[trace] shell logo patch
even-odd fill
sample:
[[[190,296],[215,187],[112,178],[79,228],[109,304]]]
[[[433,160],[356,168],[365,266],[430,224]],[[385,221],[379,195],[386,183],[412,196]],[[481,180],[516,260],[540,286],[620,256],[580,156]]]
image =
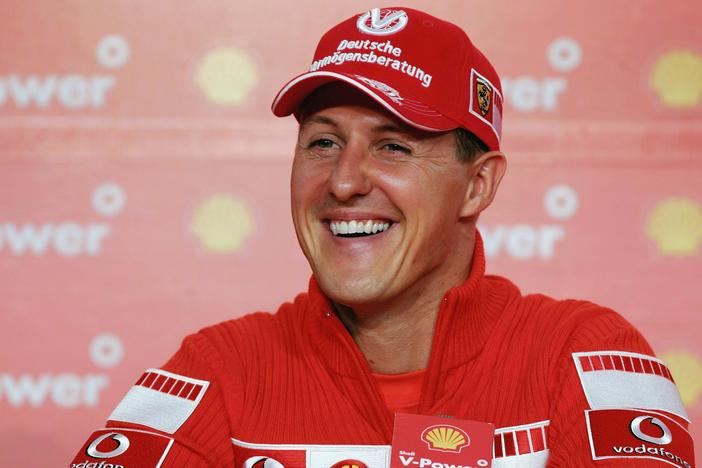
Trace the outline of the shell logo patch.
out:
[[[470,438],[466,433],[457,427],[446,425],[437,425],[426,428],[421,435],[421,439],[426,442],[429,449],[459,453],[463,447],[470,445]]]
[[[367,468],[366,464],[358,460],[349,459],[347,460],[343,460],[338,462],[334,464],[331,468]]]
[[[483,116],[487,116],[490,110],[492,99],[492,90],[489,84],[482,79],[478,78],[476,81],[476,89],[478,106],[480,111]]]

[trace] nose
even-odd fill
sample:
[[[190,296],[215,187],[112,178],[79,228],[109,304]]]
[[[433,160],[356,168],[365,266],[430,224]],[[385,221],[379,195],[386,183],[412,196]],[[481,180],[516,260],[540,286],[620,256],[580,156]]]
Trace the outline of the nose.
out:
[[[369,176],[369,164],[367,151],[358,145],[352,144],[348,144],[344,148],[338,158],[329,179],[329,189],[331,194],[338,200],[343,202],[348,201],[356,196],[363,196],[370,192],[372,185]]]

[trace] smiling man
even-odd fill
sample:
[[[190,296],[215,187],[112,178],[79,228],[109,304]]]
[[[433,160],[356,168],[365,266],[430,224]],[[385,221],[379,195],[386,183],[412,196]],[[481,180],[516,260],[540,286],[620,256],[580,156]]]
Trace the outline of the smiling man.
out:
[[[373,99],[355,87],[342,82],[323,85],[300,105],[300,128],[293,166],[291,186],[293,219],[301,246],[321,287],[375,371],[394,374],[423,369],[427,366],[436,316],[447,289],[463,283],[469,274],[476,236],[475,225],[479,212],[491,202],[505,168],[505,157],[496,150],[477,155],[477,145],[468,162],[458,154],[456,132],[429,132],[412,127],[384,109]]]
[[[362,12],[332,28],[320,40],[310,70],[285,84],[272,105],[277,116],[295,115],[299,125],[291,178],[292,217],[299,242],[313,272],[308,292],[281,306],[275,314],[257,313],[211,327],[186,338],[180,350],[161,368],[147,369],[111,415],[106,428],[94,432],[74,460],[73,466],[401,467],[470,467],[692,466],[694,462],[687,417],[669,371],[636,330],[615,312],[585,301],[558,301],[542,295],[524,296],[508,279],[485,275],[485,256],[476,224],[479,214],[492,203],[508,161],[500,149],[502,106],[500,80],[493,67],[459,27],[413,9],[395,7]]]

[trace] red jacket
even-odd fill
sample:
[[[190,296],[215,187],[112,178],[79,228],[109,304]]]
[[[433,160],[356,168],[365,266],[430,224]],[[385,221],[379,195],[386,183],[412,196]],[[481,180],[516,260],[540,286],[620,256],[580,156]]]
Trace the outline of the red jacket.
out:
[[[178,352],[160,369],[151,369],[142,376],[109,418],[107,428],[94,433],[73,461],[73,467],[108,466],[185,466],[309,466],[329,468],[341,460],[356,460],[368,466],[388,466],[394,416],[387,409],[365,359],[313,278],[308,292],[281,306],[276,314],[257,313],[210,327],[186,338]],[[671,466],[661,461],[670,451],[640,455],[616,437],[631,437],[631,420],[651,423],[653,414],[673,429],[676,444],[685,446],[671,455],[689,459],[692,448],[678,433],[687,427],[686,414],[666,366],[655,358],[648,344],[634,328],[614,311],[583,301],[558,301],[542,295],[522,296],[516,286],[502,277],[484,275],[485,262],[481,240],[477,241],[471,274],[464,284],[446,292],[438,317],[418,412],[494,423],[496,428],[493,467]],[[654,440],[656,427],[643,430]],[[618,458],[599,458],[605,452]]]

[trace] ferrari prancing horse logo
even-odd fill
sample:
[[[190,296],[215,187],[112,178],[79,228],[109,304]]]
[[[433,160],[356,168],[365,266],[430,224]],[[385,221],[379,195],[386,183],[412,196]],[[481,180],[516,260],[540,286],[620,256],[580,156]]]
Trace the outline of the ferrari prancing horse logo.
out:
[[[482,115],[485,116],[489,113],[491,105],[492,97],[492,90],[489,84],[477,77],[476,83],[476,87],[477,97],[479,109]]]

